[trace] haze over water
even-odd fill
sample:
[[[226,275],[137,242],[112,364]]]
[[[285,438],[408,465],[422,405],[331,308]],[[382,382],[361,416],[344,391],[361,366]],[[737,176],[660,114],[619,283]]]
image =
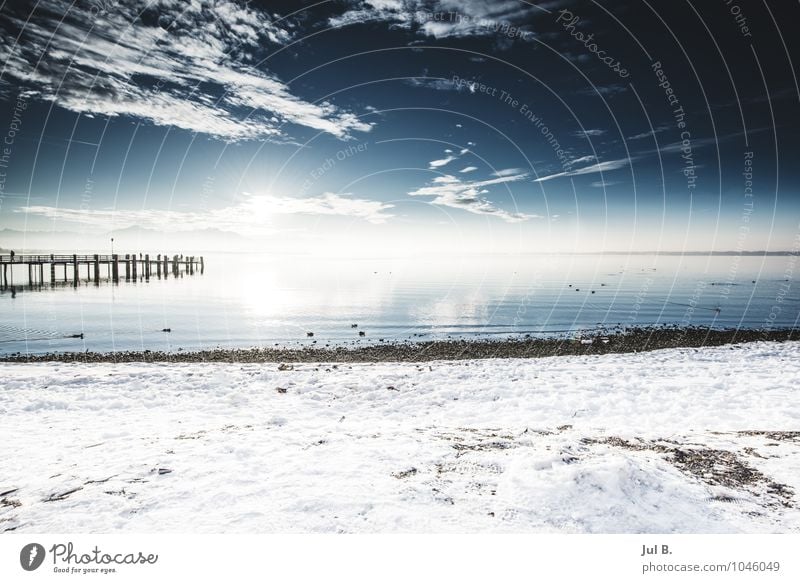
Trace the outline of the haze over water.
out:
[[[32,290],[20,286],[27,274],[16,273],[17,289],[0,291],[0,354],[62,351],[189,350],[220,347],[357,345],[385,341],[417,341],[455,337],[484,338],[561,335],[567,336],[616,327],[663,325],[698,325],[719,328],[796,327],[800,311],[800,294],[790,285],[796,257],[542,255],[335,259],[304,256],[273,256],[243,253],[206,256],[205,274],[115,285],[105,282]]]

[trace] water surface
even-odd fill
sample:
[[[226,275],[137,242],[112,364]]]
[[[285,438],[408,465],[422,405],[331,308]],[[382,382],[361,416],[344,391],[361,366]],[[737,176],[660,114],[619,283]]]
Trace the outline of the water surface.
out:
[[[506,256],[428,257],[340,260],[301,256],[271,256],[260,254],[207,254],[205,274],[116,284],[83,282],[76,288],[66,285],[32,290],[23,286],[0,291],[0,354],[61,351],[186,350],[220,347],[326,345],[457,337],[501,338],[525,335],[577,334],[602,328],[657,325],[699,325],[717,327],[775,328],[796,326],[800,312],[800,294],[790,281],[797,257],[528,255]]]

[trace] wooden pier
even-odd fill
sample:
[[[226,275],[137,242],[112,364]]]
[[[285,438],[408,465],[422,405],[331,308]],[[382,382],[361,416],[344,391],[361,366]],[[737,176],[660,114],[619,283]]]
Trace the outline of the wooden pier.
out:
[[[204,272],[204,258],[200,256],[191,256],[160,254],[156,255],[138,253],[128,254],[107,254],[73,255],[54,254],[44,255],[16,254],[12,253],[0,254],[0,287],[7,288],[14,285],[15,272],[24,276],[27,270],[27,284],[32,285],[44,285],[48,281],[44,278],[49,274],[49,283],[71,282],[76,288],[81,280],[81,272],[85,269],[85,279],[99,285],[101,278],[101,270],[107,272],[104,278],[116,284],[122,281],[149,281],[151,277],[164,278],[181,276],[185,273],[191,275]]]

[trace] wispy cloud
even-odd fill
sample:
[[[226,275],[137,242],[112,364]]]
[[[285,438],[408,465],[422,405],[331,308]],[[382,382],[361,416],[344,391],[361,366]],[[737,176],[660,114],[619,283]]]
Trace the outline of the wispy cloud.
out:
[[[227,140],[254,139],[287,139],[285,124],[295,124],[343,138],[356,131],[370,131],[370,124],[328,102],[312,103],[296,95],[271,72],[252,67],[252,54],[265,46],[283,44],[293,38],[289,28],[263,11],[229,0],[218,0],[210,11],[202,3],[163,0],[155,4],[146,0],[102,3],[107,10],[96,15],[91,3],[74,3],[67,0],[42,0],[28,21],[3,13],[4,34],[0,40],[0,60],[6,64],[5,75],[14,78],[27,93],[55,103],[64,108],[87,115],[127,116],[157,124],[215,136]]]
[[[603,172],[607,172],[623,168],[631,164],[632,159],[624,158],[625,159],[613,160],[604,162],[600,162],[587,166],[557,173],[537,178],[533,182],[541,182],[550,180],[561,177],[581,175]]]
[[[422,75],[410,78],[406,80],[406,84],[416,87],[426,88],[441,91],[454,91],[459,92],[464,90],[464,86],[455,82],[452,78],[430,77],[428,75],[428,70],[425,69]]]
[[[598,85],[579,90],[578,89],[577,94],[595,97],[599,95],[605,97],[610,97],[624,92],[628,89],[628,85],[614,84],[602,86]],[[588,57],[588,53],[582,53]]]
[[[311,215],[346,216],[360,219],[376,224],[384,223],[392,216],[389,211],[393,205],[377,201],[355,198],[346,194],[324,193],[316,197],[298,198],[270,195],[253,195],[245,194],[237,204],[202,212],[192,211],[144,209],[132,210],[61,208],[50,206],[32,206],[20,207],[16,212],[45,217],[49,219],[107,229],[111,226],[117,229],[138,226],[169,232],[191,231],[210,228],[246,234],[257,234],[264,231],[275,216],[300,214]]]
[[[519,168],[506,168],[508,169],[503,169],[492,172],[492,175],[498,177],[507,177],[517,175],[521,176],[525,175],[525,171]]]
[[[579,63],[588,62],[592,57],[587,53],[574,53],[570,51],[561,51],[561,55],[568,60],[574,63]]]
[[[472,172],[478,169],[477,167],[473,166],[468,166],[460,170],[461,173],[467,173]]]
[[[574,166],[578,164],[584,164],[595,161],[597,158],[593,155],[587,155],[572,160],[568,162],[568,166]]]
[[[606,133],[606,131],[602,129],[587,129],[585,130],[580,130],[573,133],[574,136],[587,138],[600,136]]]
[[[609,187],[615,185],[622,184],[622,182],[618,181],[593,181],[591,184],[592,187],[597,188],[604,188]]]
[[[721,134],[715,137],[692,138],[689,144],[692,150],[698,150],[710,146],[715,146],[720,147],[726,143],[736,139],[744,139],[745,131],[731,132],[733,133]],[[637,156],[682,152],[687,145],[679,141],[659,145],[658,148],[643,150],[637,152]],[[659,133],[671,129],[670,126],[659,126],[653,131],[647,132],[630,137],[629,140],[633,140],[651,136],[655,133]],[[774,131],[774,128],[767,126],[757,128],[749,129],[747,133],[751,136],[758,133],[770,131]]]
[[[429,164],[429,169],[435,169],[444,166],[457,159],[457,157],[450,155],[444,157],[446,158],[430,161]]]
[[[386,22],[395,27],[412,30],[421,35],[439,39],[455,37],[496,36],[500,38],[530,40],[535,36],[530,26],[531,18],[547,13],[537,6],[512,0],[495,0],[491,2],[478,0],[348,0],[346,11],[329,19],[329,26],[337,27],[374,22]]]
[[[663,125],[655,128],[651,130],[634,135],[627,138],[629,140],[637,140],[646,138],[651,137],[658,133],[660,133],[669,129],[669,126]]]
[[[494,216],[508,222],[518,222],[538,217],[536,215],[505,211],[484,197],[490,192],[486,187],[523,180],[528,177],[527,173],[513,175],[504,176],[482,181],[465,181],[450,175],[438,176],[427,186],[408,193],[411,196],[429,196],[434,197],[431,203],[438,205],[461,209],[471,213]]]
[[[466,154],[470,153],[469,148],[461,148],[457,154],[454,154],[452,149],[444,149],[444,153],[448,155],[444,158],[435,160],[429,162],[429,169],[436,169],[445,166],[451,162],[459,159]],[[478,169],[473,166],[469,166],[461,170],[461,172],[469,172]],[[469,145],[476,145],[472,142],[468,142]]]
[[[691,149],[696,150],[711,145],[718,145],[735,137],[740,137],[744,136],[744,132],[737,132],[739,133],[720,136],[716,138],[711,137],[705,138],[695,138],[690,141],[689,146]],[[660,146],[657,150],[653,150],[654,152],[667,153],[677,153],[682,151],[686,146],[684,143],[679,141]]]
[[[388,212],[394,205],[373,200],[355,198],[348,194],[339,194],[327,192],[318,196],[305,198],[267,195],[251,195],[241,206],[247,212],[251,212],[257,217],[267,217],[277,214],[339,215],[362,219],[372,223],[378,224],[386,222],[391,216]]]

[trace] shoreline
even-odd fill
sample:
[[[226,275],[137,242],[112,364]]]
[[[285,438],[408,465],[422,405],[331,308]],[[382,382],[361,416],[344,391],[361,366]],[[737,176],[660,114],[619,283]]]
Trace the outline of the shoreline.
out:
[[[539,358],[557,356],[597,355],[642,352],[670,348],[695,348],[762,341],[783,342],[800,339],[800,329],[765,330],[749,329],[716,330],[698,327],[676,328],[637,328],[610,334],[596,333],[578,338],[528,338],[496,340],[449,339],[420,342],[394,342],[358,347],[339,346],[333,347],[271,348],[218,348],[193,351],[179,351],[59,352],[39,354],[11,354],[0,357],[0,363],[68,362],[105,363],[145,362],[150,363],[190,363],[207,362],[230,363],[288,363],[321,362],[342,363],[451,361],[508,358]]]

